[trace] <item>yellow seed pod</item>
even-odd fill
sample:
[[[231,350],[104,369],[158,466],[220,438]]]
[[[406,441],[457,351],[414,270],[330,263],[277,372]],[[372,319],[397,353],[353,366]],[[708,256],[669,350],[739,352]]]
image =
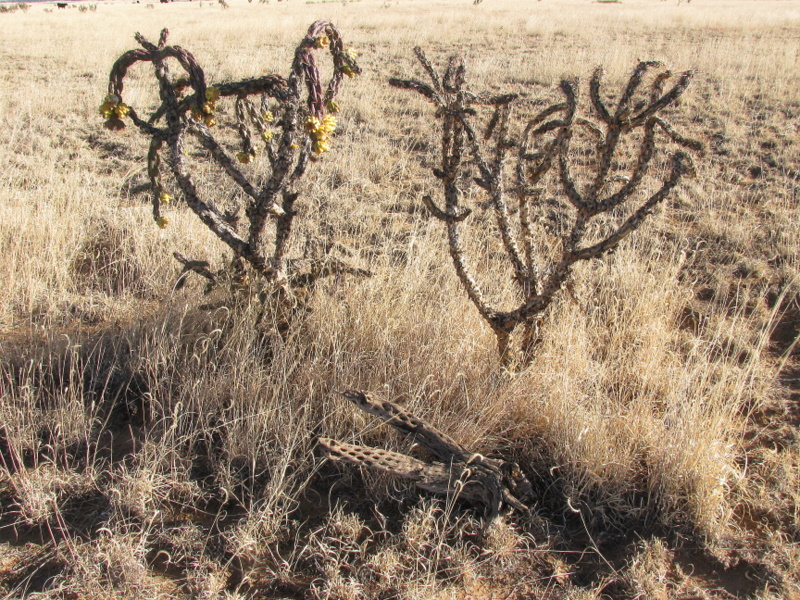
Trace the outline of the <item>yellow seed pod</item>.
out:
[[[243,152],[238,152],[236,156],[238,161],[243,164],[248,164],[252,162],[254,158],[253,153],[241,151]]]
[[[294,150],[298,148],[299,147],[297,143],[294,143],[290,145],[290,148]]]
[[[161,216],[156,219],[156,223],[157,225],[160,229],[164,229],[169,225],[170,221],[167,217],[163,216]]]
[[[319,130],[325,133],[330,133],[334,132],[337,126],[337,120],[335,116],[328,115],[323,118]]]
[[[124,103],[120,102],[114,107],[114,111],[117,116],[121,118],[127,116],[130,111],[130,107]]]
[[[273,131],[267,130],[261,133],[261,137],[264,142],[269,142],[273,139],[274,135]]]
[[[203,120],[206,126],[208,127],[212,127],[216,125],[216,121],[214,117],[210,115],[207,115]]]
[[[206,100],[212,102],[216,102],[220,97],[220,92],[216,87],[212,86],[207,88],[205,94]]]
[[[341,72],[351,78],[352,78],[356,75],[355,74],[351,68],[350,66],[345,64],[341,68]]]
[[[309,116],[306,120],[304,126],[306,132],[311,133],[316,133],[319,129],[321,125],[319,119],[315,116]]]
[[[212,101],[208,101],[203,104],[203,112],[208,115],[212,114],[214,111],[216,107],[216,103]]]
[[[347,48],[345,51],[348,57],[352,59],[356,59],[358,56],[358,52],[351,48]]]
[[[206,116],[200,108],[193,106],[191,110],[191,118],[196,121],[200,122],[204,120]]]
[[[274,120],[274,116],[272,112],[273,111],[268,110],[261,112],[261,116],[264,121],[268,123],[272,122]]]
[[[329,141],[325,138],[321,139],[317,139],[314,144],[313,150],[318,156],[325,152],[330,150],[330,145]]]
[[[327,36],[323,35],[318,37],[315,41],[315,47],[318,48],[323,48],[328,46],[329,44],[329,39]]]
[[[336,114],[340,112],[341,108],[340,104],[336,101],[332,100],[326,103],[326,108],[328,112],[332,114]]]
[[[159,196],[159,200],[161,204],[168,205],[172,201],[173,197],[172,195],[166,192],[162,192]]]

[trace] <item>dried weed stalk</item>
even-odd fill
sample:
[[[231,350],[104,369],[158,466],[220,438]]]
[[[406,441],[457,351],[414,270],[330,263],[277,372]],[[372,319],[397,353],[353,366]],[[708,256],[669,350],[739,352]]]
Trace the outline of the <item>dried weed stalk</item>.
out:
[[[129,118],[150,140],[147,168],[152,190],[153,217],[161,228],[170,222],[161,210],[174,199],[162,181],[165,163],[185,202],[207,227],[234,252],[232,267],[214,274],[206,261],[190,260],[175,252],[175,256],[184,266],[179,286],[190,271],[209,279],[209,286],[218,285],[224,277],[239,286],[250,285],[250,272],[266,280],[268,289],[291,293],[292,288],[312,285],[318,278],[334,273],[369,274],[330,256],[301,261],[287,257],[298,195],[296,185],[312,161],[329,149],[339,107],[336,100],[343,78],[361,73],[353,51],[345,47],[339,31],[331,22],[321,20],[313,23],[296,49],[289,77],[271,75],[208,86],[203,69],[192,54],[179,46],[167,45],[168,30],[164,28],[156,45],[137,33],[135,38],[142,48],[125,52],[114,64],[109,78],[108,95],[99,110],[107,119],[105,126],[114,131],[125,127],[124,118]],[[216,162],[243,194],[244,201],[223,213],[212,198],[202,197],[191,170],[192,160],[186,156],[187,136],[192,136],[204,150],[206,159]],[[152,63],[159,88],[160,105],[146,120],[122,100],[126,72],[136,63]],[[233,156],[220,139],[226,128],[217,125],[217,102],[228,97],[234,100],[235,127],[241,150]],[[314,52],[328,47],[332,59],[334,72],[324,90]],[[259,154],[257,146],[262,146],[267,168],[243,167],[254,162]],[[169,61],[174,60],[183,72],[181,77],[172,76]],[[241,224],[241,207],[244,203],[245,226]],[[260,136],[257,144],[253,139],[253,131]]]
[[[483,96],[471,92],[466,85],[464,61],[457,57],[451,58],[443,75],[438,74],[419,47],[414,50],[431,83],[391,78],[391,86],[416,91],[436,106],[436,117],[442,121],[441,166],[433,171],[444,187],[444,208],[440,208],[429,195],[422,199],[431,213],[446,225],[450,255],[458,276],[471,301],[496,334],[501,361],[507,368],[528,362],[539,338],[539,323],[557,293],[568,282],[573,266],[579,261],[601,257],[632,233],[694,167],[690,155],[680,150],[671,153],[669,173],[658,189],[597,243],[586,243],[587,227],[595,216],[612,211],[637,195],[656,153],[656,134],[660,130],[680,146],[701,151],[701,143],[682,136],[659,114],[679,98],[692,79],[692,71],[684,72],[668,92],[663,91],[672,74],[656,62],[639,62],[614,108],[608,108],[600,93],[604,69],[595,70],[589,86],[591,105],[600,125],[578,115],[578,81],[561,81],[560,89],[564,99],[523,123],[515,136],[512,132],[515,106],[521,102],[518,94]],[[471,180],[488,194],[505,254],[512,269],[520,303],[509,311],[490,305],[473,274],[460,236],[472,211],[462,203],[465,193],[462,182],[464,173],[479,175]],[[544,247],[538,246],[533,211],[545,202],[545,177],[554,170],[558,192],[575,214],[565,234],[561,233],[560,252],[554,260],[546,261]],[[571,142],[579,129],[594,139],[596,149],[588,164],[589,176],[585,185],[577,185],[570,161]],[[633,139],[637,133],[638,152],[632,172],[625,177],[618,172],[626,138]],[[479,106],[488,107],[493,113],[481,140],[474,124]],[[637,93],[649,71],[657,71],[644,98]],[[509,184],[506,165],[511,155],[515,160],[513,182]],[[516,348],[512,343],[512,334],[519,325],[525,330]],[[508,201],[509,194],[517,199],[513,207]]]

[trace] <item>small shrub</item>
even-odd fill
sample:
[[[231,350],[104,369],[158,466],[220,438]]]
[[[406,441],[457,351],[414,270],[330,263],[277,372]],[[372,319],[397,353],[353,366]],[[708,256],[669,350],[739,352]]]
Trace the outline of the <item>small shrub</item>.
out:
[[[137,254],[133,232],[127,227],[119,225],[104,219],[96,219],[87,223],[85,237],[72,261],[72,268],[76,281],[91,289],[97,289],[110,294],[118,294],[128,291],[139,293],[144,292],[146,275],[140,262],[136,260]]]
[[[13,3],[15,4],[4,5],[0,4],[0,13],[10,13],[18,11],[26,12],[31,7],[25,2]],[[52,12],[52,10],[49,11]]]

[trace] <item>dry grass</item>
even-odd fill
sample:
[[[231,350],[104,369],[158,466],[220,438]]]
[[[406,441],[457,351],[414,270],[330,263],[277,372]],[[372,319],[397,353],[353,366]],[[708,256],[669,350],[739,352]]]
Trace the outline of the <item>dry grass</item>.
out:
[[[800,596],[800,470],[798,366],[793,344],[798,334],[800,104],[796,41],[800,3],[734,0],[705,4],[625,0],[621,3],[495,1],[416,3],[249,4],[237,0],[226,10],[216,3],[100,4],[95,12],[29,10],[0,15],[0,312],[0,595],[5,597],[544,598],[794,598]],[[475,89],[523,91],[550,102],[560,78],[606,66],[610,89],[618,89],[637,59],[659,58],[698,75],[670,119],[709,147],[698,174],[609,258],[577,267],[573,294],[564,294],[547,314],[541,347],[527,370],[512,376],[499,370],[492,334],[463,293],[451,268],[441,227],[421,209],[420,197],[437,189],[430,171],[437,147],[428,105],[387,85],[388,77],[418,77],[410,49],[418,43],[438,62],[455,51],[465,55]],[[222,267],[224,248],[187,209],[174,208],[166,231],[153,226],[145,181],[146,145],[133,129],[112,135],[96,113],[113,59],[132,46],[135,30],[149,37],[169,26],[172,41],[194,52],[211,82],[283,71],[309,22],[329,17],[359,53],[364,76],[342,91],[343,110],[333,150],[305,177],[297,245],[310,236],[330,236],[356,250],[375,275],[367,280],[332,279],[319,288],[286,340],[252,328],[254,309],[244,306],[203,311],[199,281],[174,294],[174,250]],[[331,394],[346,387],[369,390],[404,405],[473,450],[519,461],[536,487],[539,501],[530,515],[510,515],[485,531],[478,514],[428,498],[378,475],[325,464],[314,450],[319,435],[403,451],[408,446]],[[494,303],[511,292],[505,273],[491,269],[497,247],[477,235],[468,244],[482,260]],[[134,72],[125,96],[131,104],[148,102],[150,74]]]

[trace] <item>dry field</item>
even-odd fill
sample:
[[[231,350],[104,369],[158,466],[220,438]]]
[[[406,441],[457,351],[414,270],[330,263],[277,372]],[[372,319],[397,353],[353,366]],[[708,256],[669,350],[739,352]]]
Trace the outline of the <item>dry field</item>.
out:
[[[588,2],[583,0],[388,1],[231,3],[228,9],[216,3],[99,3],[96,10],[54,10],[44,3],[0,18],[0,598],[800,598],[800,364],[795,347],[800,331],[800,1],[730,0]],[[608,90],[619,90],[638,59],[661,59],[676,70],[695,69],[695,79],[668,117],[678,129],[706,144],[694,179],[686,179],[641,228],[605,259],[584,262],[546,315],[537,352],[527,369],[509,374],[498,362],[494,336],[461,289],[448,254],[444,227],[421,206],[424,194],[441,195],[431,171],[439,141],[432,107],[414,94],[388,87],[388,78],[423,76],[411,52],[419,44],[439,66],[454,52],[465,56],[470,84],[478,92],[522,91],[530,100],[554,101],[563,77],[581,76],[583,93],[595,65],[606,66]],[[147,140],[134,128],[107,132],[98,111],[113,60],[132,47],[137,30],[153,41],[168,26],[172,41],[194,52],[211,83],[277,72],[286,76],[296,46],[311,22],[330,18],[358,52],[363,75],[344,83],[334,148],[313,166],[301,184],[294,253],[315,238],[344,244],[373,277],[326,279],[283,337],[254,325],[256,306],[205,297],[198,277],[177,292],[174,250],[221,268],[229,252],[180,201],[166,209],[171,224],[163,231],[153,224],[146,175]],[[524,515],[514,511],[486,527],[480,513],[461,503],[448,503],[389,477],[324,460],[315,445],[319,436],[406,452],[410,444],[333,393],[348,388],[369,391],[409,408],[475,452],[516,461],[534,484],[537,503]],[[511,304],[512,288],[491,230],[492,212],[477,194],[467,241],[471,259],[493,302]],[[142,67],[132,72],[124,100],[140,107],[155,102],[152,74]],[[198,176],[198,186],[225,199],[231,186],[209,169]]]

